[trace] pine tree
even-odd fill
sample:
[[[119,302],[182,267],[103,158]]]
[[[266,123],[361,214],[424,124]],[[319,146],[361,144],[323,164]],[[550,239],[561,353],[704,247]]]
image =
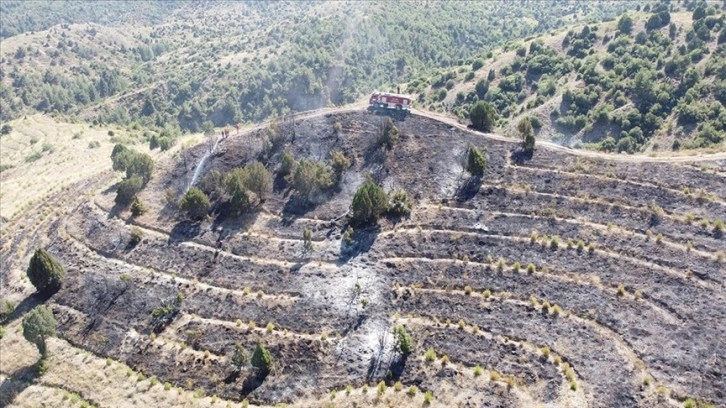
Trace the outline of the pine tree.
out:
[[[66,272],[62,265],[59,264],[52,255],[42,248],[38,248],[31,259],[27,271],[27,275],[29,279],[39,293],[44,296],[50,296],[59,290]]]
[[[271,371],[273,362],[272,357],[269,351],[259,342],[256,345],[256,346],[252,356],[251,361],[252,366],[258,368],[263,374],[267,374]]]
[[[523,140],[523,144],[526,151],[530,153],[534,151],[535,145],[535,137],[530,118],[526,117],[521,119],[517,126],[517,128]]]
[[[57,323],[51,311],[46,306],[40,305],[31,310],[23,319],[22,324],[24,338],[30,342],[36,345],[43,359],[47,356],[46,337],[55,336]]]
[[[351,207],[352,217],[352,223],[358,225],[363,225],[377,221],[380,215],[387,210],[388,198],[385,192],[375,183],[368,181],[361,186],[355,193]]]
[[[207,213],[209,211],[210,203],[209,199],[204,192],[199,189],[200,188],[193,187],[186,193],[182,200],[181,207],[182,210],[187,212],[192,219],[202,219]]]
[[[243,348],[239,343],[235,343],[234,349],[230,358],[230,362],[235,372],[239,372],[243,366],[247,364],[248,358],[247,354]]]
[[[487,164],[486,158],[484,157],[476,146],[471,146],[469,150],[468,158],[467,163],[467,171],[474,176],[481,177],[483,174]]]
[[[489,132],[493,129],[495,117],[494,107],[489,102],[479,101],[473,105],[470,111],[470,118],[473,128],[482,131]]]

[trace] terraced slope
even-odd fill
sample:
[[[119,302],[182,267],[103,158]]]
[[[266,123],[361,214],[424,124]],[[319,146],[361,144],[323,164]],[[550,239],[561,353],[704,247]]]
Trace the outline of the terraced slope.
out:
[[[166,163],[140,196],[151,211],[134,219],[113,204],[112,174],[101,174],[76,188],[94,193],[74,198],[59,192],[38,207],[52,206],[59,211],[37,223],[30,211],[8,223],[2,241],[3,295],[29,287],[20,277],[33,248],[42,242],[69,270],[64,288],[48,301],[60,325],[60,340],[52,342],[50,372],[24,389],[21,359],[0,364],[4,401],[21,407],[39,396],[62,399],[61,389],[100,406],[155,404],[159,406],[236,404],[245,399],[261,405],[283,402],[298,406],[422,405],[429,390],[435,406],[665,407],[682,405],[686,397],[717,405],[726,404],[722,342],[726,316],[724,241],[715,223],[726,214],[726,160],[668,163],[605,160],[541,146],[530,159],[518,154],[518,144],[474,133],[417,115],[396,123],[402,138],[390,153],[376,147],[382,119],[356,110],[300,118],[287,127],[284,146],[295,156],[326,160],[332,150],[342,150],[352,163],[339,187],[314,208],[303,211],[291,205],[291,193],[282,179],[259,211],[237,218],[220,216],[196,223],[184,219],[164,202],[165,189],[182,193],[207,146],[192,148]],[[410,217],[355,231],[352,243],[346,243],[344,218],[356,189],[369,176],[388,190],[404,188],[415,201]],[[260,155],[264,128],[225,140],[204,171],[231,170]],[[249,366],[234,374],[228,360],[236,342],[251,350],[258,341],[266,345],[274,359],[274,370],[262,381]],[[487,148],[488,167],[481,180],[471,179],[461,166],[468,146]],[[0,341],[3,354],[27,346],[17,330],[17,312],[6,321],[8,334]],[[392,328],[402,324],[413,338],[413,352],[406,357],[396,352]],[[163,325],[152,314],[165,302],[181,305]],[[304,229],[313,231],[312,250],[304,250]],[[267,163],[272,169],[279,163],[279,150]],[[131,243],[132,232],[143,237],[137,245]]]

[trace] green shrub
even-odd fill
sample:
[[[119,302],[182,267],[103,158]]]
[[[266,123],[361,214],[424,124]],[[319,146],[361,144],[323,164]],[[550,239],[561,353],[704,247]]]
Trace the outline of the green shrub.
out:
[[[713,226],[713,233],[716,237],[720,237],[723,235],[724,231],[724,221],[719,219],[719,220],[714,221]]]
[[[535,148],[535,141],[536,141],[531,122],[528,118],[524,118],[519,122],[518,127],[523,140],[523,144],[525,151],[529,152],[533,152]]]
[[[115,199],[116,204],[125,205],[131,203],[135,196],[143,187],[143,182],[142,178],[137,176],[132,176],[134,177],[126,178],[117,184],[117,193]]]
[[[139,197],[134,197],[134,198],[131,205],[131,214],[136,217],[145,214],[147,211],[147,207],[137,198]]]
[[[133,227],[131,233],[131,238],[130,243],[134,246],[141,242],[143,238],[143,234],[142,230],[137,227]]]
[[[351,164],[349,159],[340,151],[336,150],[336,151],[331,152],[331,167],[333,170],[336,180],[340,180],[344,171],[349,168]]]
[[[473,128],[480,131],[489,132],[493,129],[494,123],[496,118],[494,106],[490,103],[482,101],[479,101],[474,104],[470,110],[469,115]]]
[[[428,362],[433,362],[436,358],[436,353],[433,348],[429,348],[424,354],[425,361]]]
[[[633,19],[627,14],[623,14],[618,21],[618,31],[623,34],[630,35],[632,31],[633,23]]]
[[[158,136],[154,134],[154,135],[151,136],[149,140],[149,149],[152,150],[153,150],[159,147],[159,141]]]
[[[191,219],[200,219],[207,215],[210,205],[209,199],[204,192],[197,188],[193,187],[187,191],[182,200],[180,208],[188,214]]]
[[[113,165],[113,169],[119,171],[125,171],[127,179],[136,176],[141,178],[144,186],[151,178],[154,167],[153,159],[147,154],[133,151],[120,144],[116,144],[112,152],[111,157]]]
[[[273,362],[272,357],[269,351],[259,342],[257,342],[256,346],[251,358],[251,362],[252,366],[259,369],[262,373],[266,374],[270,372],[272,368]]]
[[[429,405],[433,403],[434,397],[432,391],[426,391],[424,394],[424,405]]]
[[[413,346],[411,337],[407,330],[402,325],[398,325],[394,327],[394,335],[396,342],[396,347],[403,355],[407,355],[411,353]]]
[[[475,92],[478,97],[480,100],[484,98],[489,89],[489,83],[490,82],[485,79],[481,79],[476,83],[475,88]]]
[[[278,174],[284,177],[288,176],[292,171],[295,166],[295,161],[291,153],[287,150],[285,150],[282,155],[280,165],[278,169]]]
[[[251,207],[251,202],[248,191],[245,185],[245,179],[246,175],[243,169],[238,168],[229,172],[225,177],[224,186],[225,184],[225,191],[229,197],[229,202],[233,213],[240,214],[250,209]]]
[[[400,217],[407,216],[410,214],[412,207],[412,200],[409,199],[406,192],[402,190],[398,190],[393,193],[388,208],[388,213],[395,217]]]
[[[125,171],[132,156],[134,153],[125,146],[121,144],[116,144],[113,149],[111,155],[113,166],[113,170],[120,171]]]
[[[317,195],[321,193],[325,190],[333,186],[333,180],[331,172],[321,163],[304,159],[300,159],[296,164],[292,174],[291,183],[292,187],[297,191],[300,197],[305,201],[310,201]]]
[[[364,225],[376,222],[381,214],[387,209],[388,202],[388,198],[385,192],[374,182],[368,181],[359,188],[354,196],[351,207],[351,222],[355,225]]]
[[[559,246],[559,238],[556,236],[552,236],[550,240],[550,248],[554,250],[557,250]]]
[[[487,160],[482,154],[476,146],[471,146],[469,150],[467,164],[467,171],[474,176],[479,177],[483,176],[485,170],[487,166]],[[486,147],[482,150],[486,153]]]
[[[392,150],[394,146],[398,143],[399,137],[399,130],[394,124],[391,118],[387,118],[383,125],[382,129],[380,134],[378,143],[382,146],[388,150]],[[442,90],[445,94],[446,92]]]
[[[39,293],[44,296],[49,296],[60,290],[66,272],[62,265],[50,254],[44,248],[37,248],[30,261],[26,272],[29,279]]]
[[[266,195],[272,188],[272,177],[271,172],[266,169],[260,162],[255,162],[244,167],[245,175],[243,179],[246,188],[256,194],[261,202],[265,200]]]
[[[27,163],[31,163],[36,161],[42,158],[42,154],[39,152],[34,152],[25,157],[25,162]]]
[[[151,177],[154,167],[154,163],[152,159],[149,155],[142,153],[135,153],[130,160],[126,169],[126,174],[127,178],[138,176],[142,178],[144,185],[147,184]]]
[[[377,385],[377,392],[378,396],[380,396],[386,392],[387,387],[384,381],[380,381]]]
[[[234,347],[233,351],[230,357],[230,362],[235,372],[239,372],[243,366],[247,364],[248,360],[247,354],[243,348],[239,343],[236,343]]]
[[[348,245],[352,245],[354,241],[354,229],[350,226],[348,226],[343,235],[343,238],[344,242]]]

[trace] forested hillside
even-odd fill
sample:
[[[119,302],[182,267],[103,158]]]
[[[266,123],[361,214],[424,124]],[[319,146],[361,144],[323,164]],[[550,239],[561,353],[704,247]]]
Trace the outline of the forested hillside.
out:
[[[471,64],[444,70],[430,78],[419,78],[409,83],[406,92],[416,95],[420,104],[429,109],[450,112],[465,119],[473,103],[482,99],[493,105],[499,130],[516,134],[514,129],[521,118],[531,116],[540,138],[551,138],[568,146],[585,147],[610,152],[629,152],[711,147],[723,142],[726,128],[726,26],[722,2],[687,1],[682,3],[654,3],[624,14],[612,22],[581,25],[526,41],[514,42],[498,52],[485,54]]]
[[[109,8],[43,8],[28,2],[3,2],[3,37],[25,31],[3,40],[1,69],[0,118],[5,121],[33,111],[63,113],[83,119],[166,128],[171,133],[202,130],[203,124],[220,126],[241,121],[257,121],[279,114],[353,102],[376,88],[392,88],[438,68],[470,63],[473,57],[505,43],[579,22],[594,22],[613,18],[636,3],[612,1],[594,2],[419,2],[357,2],[155,3],[141,7],[141,19],[129,22],[126,13],[138,3],[115,3]]]
[[[137,24],[150,24],[159,23],[169,16],[175,9],[188,5],[190,1],[181,1],[169,0],[136,2],[118,1],[44,1],[6,0],[0,3],[0,39],[11,37],[22,33],[45,30],[59,24],[85,23],[89,22],[112,26],[132,23]]]

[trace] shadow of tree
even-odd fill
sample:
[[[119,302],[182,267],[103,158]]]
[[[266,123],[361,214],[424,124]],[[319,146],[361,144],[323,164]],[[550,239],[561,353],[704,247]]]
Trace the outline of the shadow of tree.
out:
[[[27,297],[19,304],[15,308],[12,313],[0,317],[0,324],[6,325],[11,323],[38,305],[43,303],[51,296],[43,296],[37,292]]]
[[[28,387],[33,384],[34,381],[37,377],[38,370],[37,363],[35,363],[21,368],[10,374],[0,385],[0,406],[3,407],[8,406],[12,403],[16,396],[23,392]]]
[[[456,192],[456,197],[459,202],[467,201],[473,198],[479,191],[482,182],[482,178],[478,176],[471,176],[461,185],[459,187]]]
[[[342,239],[340,245],[340,255],[339,259],[342,264],[346,263],[351,259],[362,253],[368,252],[376,240],[381,230],[379,226],[378,225],[364,229],[355,229],[352,239],[352,243],[347,243],[345,239]]]
[[[197,221],[187,220],[183,220],[174,225],[169,235],[169,243],[176,243],[193,239],[194,237],[198,236],[201,230],[201,222]]]
[[[533,151],[529,151],[522,148],[512,151],[511,158],[512,162],[518,165],[522,165],[527,161],[531,160],[533,156]]]

